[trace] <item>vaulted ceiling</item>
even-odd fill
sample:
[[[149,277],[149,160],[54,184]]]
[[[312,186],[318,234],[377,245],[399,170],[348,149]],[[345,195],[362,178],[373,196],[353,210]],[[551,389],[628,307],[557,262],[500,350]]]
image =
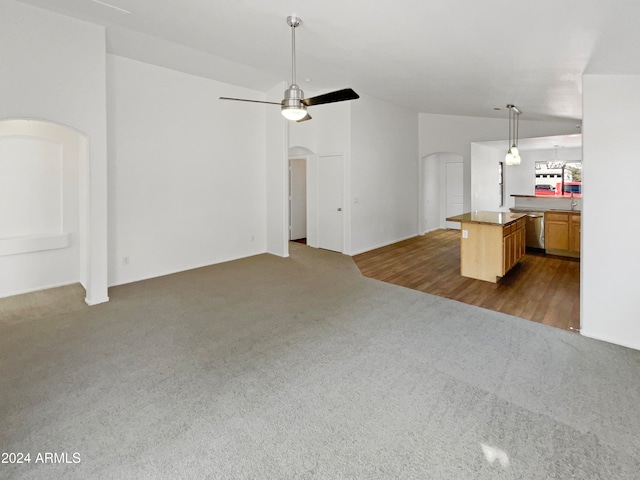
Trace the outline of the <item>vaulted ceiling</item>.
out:
[[[640,42],[640,3],[636,0],[547,0],[527,1],[501,0],[368,0],[55,0],[20,0],[25,3],[107,26],[108,52],[264,91],[290,78],[291,38],[286,16],[298,15],[303,23],[296,31],[298,82],[303,89],[314,92],[348,87],[420,112],[506,118],[506,103],[515,103],[523,112],[522,119],[580,120],[582,116],[582,74],[640,74],[640,55],[636,52]]]

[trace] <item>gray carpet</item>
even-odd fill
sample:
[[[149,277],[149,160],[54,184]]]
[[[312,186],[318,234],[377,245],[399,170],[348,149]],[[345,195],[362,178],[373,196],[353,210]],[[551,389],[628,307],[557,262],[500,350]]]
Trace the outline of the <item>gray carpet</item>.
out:
[[[110,289],[111,303],[85,307],[79,287],[0,300],[0,443],[2,452],[30,452],[31,464],[0,464],[0,477],[15,479],[202,479],[636,479],[640,477],[640,352],[580,337],[576,334],[362,277],[349,257],[291,243],[292,256],[286,259],[263,255]],[[34,462],[44,452],[57,454],[72,464]]]

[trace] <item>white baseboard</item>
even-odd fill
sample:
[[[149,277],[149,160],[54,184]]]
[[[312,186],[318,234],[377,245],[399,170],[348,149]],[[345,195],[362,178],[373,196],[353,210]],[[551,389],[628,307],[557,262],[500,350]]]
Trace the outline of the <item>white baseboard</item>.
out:
[[[77,279],[76,281],[65,282],[46,285],[27,289],[0,293],[0,298],[4,298],[30,293],[61,287],[67,286],[80,283]]]
[[[88,306],[92,306],[108,302],[110,297],[106,296],[105,297],[101,297],[98,299],[90,299],[87,297],[85,298],[85,302]]]
[[[374,246],[355,251],[350,253],[349,255],[352,256],[367,252],[373,250],[397,243],[401,241],[416,237],[419,234],[413,234],[408,236],[400,238],[387,242]]]
[[[619,341],[621,340],[611,338],[606,336],[594,335],[590,334],[588,330],[582,329],[580,331],[580,335],[590,338],[595,340],[602,341],[609,343],[636,350],[640,350],[640,344],[636,344],[624,342]]]
[[[210,266],[247,258],[267,253],[266,251],[261,251],[259,252],[251,253],[246,255],[236,256],[209,263],[199,264],[177,269],[172,269],[161,272],[148,275],[143,275],[137,276],[121,281],[116,281],[109,283],[108,287],[113,287],[161,277],[187,271]],[[106,300],[99,301],[95,303],[101,303],[108,300],[108,296]]]
[[[427,230],[420,234],[421,236],[426,234],[432,232],[439,230],[446,229],[444,228],[439,226]]]

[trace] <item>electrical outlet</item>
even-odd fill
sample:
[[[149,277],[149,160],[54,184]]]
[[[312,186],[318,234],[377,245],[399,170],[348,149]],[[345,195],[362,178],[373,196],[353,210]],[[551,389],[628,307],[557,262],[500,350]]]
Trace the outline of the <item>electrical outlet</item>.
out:
[[[126,257],[123,257],[123,265],[129,265],[130,261],[129,257],[128,256],[124,256]]]
[[[462,230],[462,238],[468,238],[468,230]]]

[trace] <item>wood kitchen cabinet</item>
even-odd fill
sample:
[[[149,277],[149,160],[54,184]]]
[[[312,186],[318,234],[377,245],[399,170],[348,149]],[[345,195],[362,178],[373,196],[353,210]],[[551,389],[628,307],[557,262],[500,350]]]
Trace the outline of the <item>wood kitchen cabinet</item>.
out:
[[[565,256],[576,257],[580,257],[580,239],[581,217],[580,212],[561,212],[547,211],[545,214],[545,249],[546,253]]]
[[[526,241],[525,220],[521,219],[509,225],[503,227],[503,268],[502,277],[524,256],[526,247]]]
[[[581,236],[581,214],[571,214],[569,221],[569,250],[578,254],[580,254]]]
[[[526,242],[525,215],[516,213],[492,212],[485,212],[479,211],[448,218],[447,221],[454,221],[461,222],[461,275],[467,277],[483,280],[495,283],[520,261],[525,254]]]

